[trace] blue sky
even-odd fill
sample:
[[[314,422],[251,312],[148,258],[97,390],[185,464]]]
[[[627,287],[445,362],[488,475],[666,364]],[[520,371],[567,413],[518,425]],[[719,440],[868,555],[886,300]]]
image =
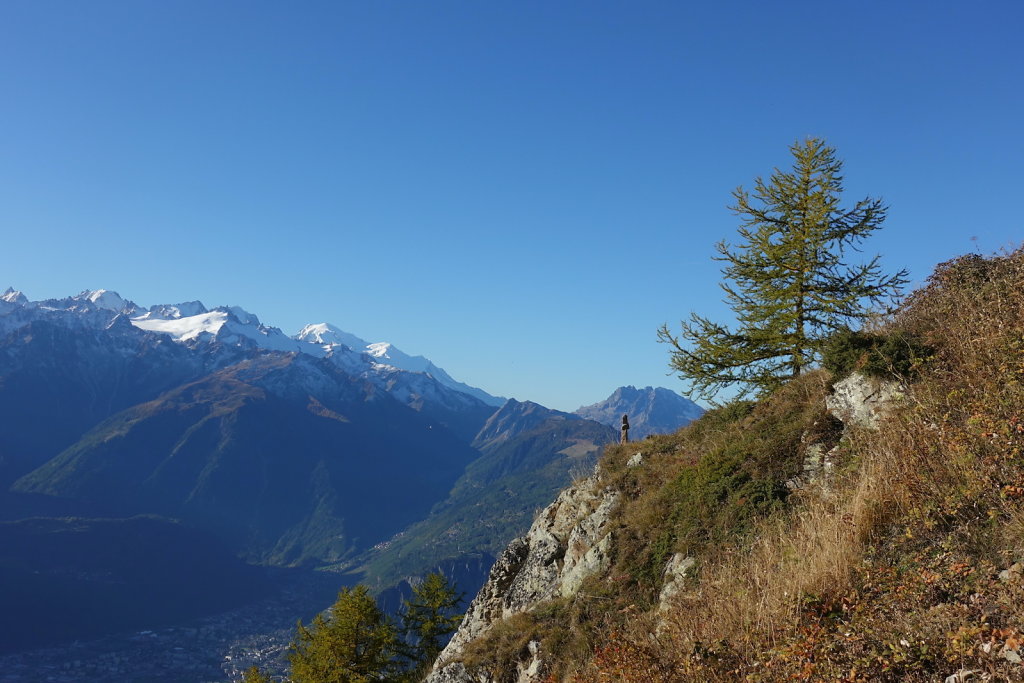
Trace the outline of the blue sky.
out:
[[[1018,202],[1024,182],[1024,41],[1024,2],[684,2],[528,1],[197,2],[8,0],[0,7],[0,289],[12,284],[34,300],[108,287],[144,305],[192,300],[242,306],[291,334],[308,322],[329,321],[357,335],[427,356],[458,378],[493,392],[568,410],[600,400],[622,384],[680,386],[667,372],[667,349],[655,342],[656,327],[696,312],[725,319],[712,245],[735,234],[737,219],[727,210],[732,190],[789,163],[788,145],[809,135],[825,137],[846,161],[847,201],[879,195],[892,206],[886,227],[865,246],[891,269],[906,267],[919,283],[936,263],[969,251],[989,252],[1021,243]]]

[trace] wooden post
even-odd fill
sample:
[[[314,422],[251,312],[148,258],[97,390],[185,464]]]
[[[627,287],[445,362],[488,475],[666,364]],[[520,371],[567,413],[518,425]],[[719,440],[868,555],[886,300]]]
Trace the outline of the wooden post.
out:
[[[628,432],[630,428],[628,420],[628,415],[624,414],[622,417],[621,432],[621,438],[620,443],[625,444],[629,442]]]

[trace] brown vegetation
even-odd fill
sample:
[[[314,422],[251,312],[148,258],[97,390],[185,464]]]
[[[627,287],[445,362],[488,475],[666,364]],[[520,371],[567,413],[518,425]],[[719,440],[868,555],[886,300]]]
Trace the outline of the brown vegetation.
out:
[[[700,577],[675,605],[655,638],[651,619],[636,619],[597,651],[580,679],[657,680],[761,680],[932,681],[965,669],[998,680],[1022,680],[1021,664],[1012,661],[1024,634],[1024,580],[1016,573],[998,573],[1024,557],[1024,301],[1024,251],[989,259],[969,256],[941,265],[929,281],[884,328],[922,340],[934,352],[908,393],[907,403],[875,432],[853,433],[843,445],[847,465],[828,490],[810,489],[785,513],[762,520],[754,534],[716,548],[703,560]]]
[[[892,339],[910,339],[931,357],[916,360],[904,404],[875,431],[847,430],[838,444],[837,467],[827,484],[790,493],[780,484],[800,470],[809,433],[830,447],[840,436],[821,408],[831,378],[826,371],[810,372],[758,404],[741,403],[719,408],[677,434],[610,448],[601,464],[602,478],[625,494],[615,520],[616,558],[608,574],[590,579],[574,600],[560,601],[518,618],[517,628],[476,646],[490,665],[511,661],[498,642],[521,652],[526,630],[553,662],[552,680],[616,681],[934,681],[964,670],[994,681],[1024,680],[1024,668],[1014,656],[1024,653],[1024,576],[1008,569],[1024,557],[1024,250],[991,258],[968,256],[943,264],[894,317],[872,331]],[[656,609],[664,565],[677,551],[698,557],[700,570],[666,611]],[[639,449],[645,456],[643,467],[627,467],[625,461]]]

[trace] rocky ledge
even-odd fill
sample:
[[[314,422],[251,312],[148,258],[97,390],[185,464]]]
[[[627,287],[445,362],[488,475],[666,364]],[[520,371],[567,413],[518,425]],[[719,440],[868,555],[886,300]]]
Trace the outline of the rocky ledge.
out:
[[[488,632],[495,623],[514,614],[526,612],[545,600],[574,595],[587,577],[607,569],[613,540],[608,528],[609,519],[619,500],[619,492],[603,487],[595,474],[565,489],[555,501],[541,512],[526,535],[512,541],[491,569],[488,580],[473,601],[459,629],[441,655],[426,683],[487,683],[493,679],[489,672],[468,672],[459,661],[467,644]],[[545,670],[538,643],[531,643],[532,660],[520,665],[519,680],[523,683],[540,680]]]

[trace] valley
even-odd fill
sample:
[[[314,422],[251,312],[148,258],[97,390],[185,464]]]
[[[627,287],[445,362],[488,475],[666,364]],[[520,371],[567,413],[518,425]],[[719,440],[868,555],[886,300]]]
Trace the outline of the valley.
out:
[[[208,309],[199,301],[142,307],[106,289],[36,303],[12,289],[0,296],[0,415],[0,515],[0,604],[5,614],[0,652],[1,681],[143,680],[150,681],[235,680],[253,662],[271,673],[287,668],[283,655],[296,626],[329,606],[341,585],[367,584],[387,611],[396,611],[418,577],[440,569],[471,599],[506,544],[528,528],[534,514],[575,478],[588,475],[605,447],[619,438],[615,427],[528,401],[506,400],[460,382],[425,358],[411,356],[384,342],[369,343],[328,323],[308,325],[292,338],[237,306]],[[609,416],[628,408],[642,427],[648,414],[665,414],[664,396],[647,387],[646,393],[623,387],[601,405]],[[679,396],[669,411],[680,427],[701,411]]]

